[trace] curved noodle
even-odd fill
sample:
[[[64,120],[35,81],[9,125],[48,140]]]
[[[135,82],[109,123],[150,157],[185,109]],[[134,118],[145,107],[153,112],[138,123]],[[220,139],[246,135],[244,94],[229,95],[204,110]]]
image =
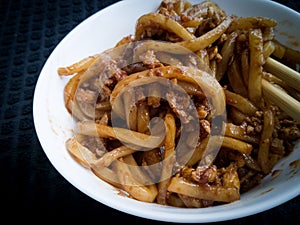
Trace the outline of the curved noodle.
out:
[[[71,76],[64,89],[65,109],[73,116],[76,127],[74,135],[66,140],[66,148],[71,157],[82,166],[91,170],[95,176],[117,188],[127,192],[128,196],[140,201],[185,208],[208,207],[233,202],[240,199],[241,195],[259,184],[265,176],[269,174],[279,160],[290,153],[300,137],[300,124],[294,118],[296,112],[284,107],[284,100],[272,94],[274,89],[281,93],[288,92],[295,107],[298,103],[292,96],[299,99],[300,93],[281,77],[273,75],[266,65],[273,57],[291,62],[298,62],[300,53],[283,45],[276,40],[274,31],[277,22],[270,18],[258,17],[238,17],[234,15],[227,15],[216,3],[209,1],[192,4],[186,0],[162,0],[157,10],[140,16],[135,27],[134,35],[130,34],[122,38],[114,47],[94,56],[87,57],[66,67],[59,67],[57,71],[59,76]]]

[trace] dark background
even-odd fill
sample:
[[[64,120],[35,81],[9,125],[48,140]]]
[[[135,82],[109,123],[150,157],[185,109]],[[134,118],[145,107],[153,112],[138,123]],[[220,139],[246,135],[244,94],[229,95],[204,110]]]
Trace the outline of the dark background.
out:
[[[0,145],[1,149],[0,160],[0,202],[2,210],[0,210],[0,219],[8,218],[9,222],[19,221],[19,223],[29,222],[46,223],[52,222],[56,223],[64,221],[91,224],[100,224],[105,220],[110,224],[119,224],[123,223],[134,224],[167,224],[164,222],[158,222],[126,214],[99,203],[72,186],[52,165],[46,156],[37,138],[33,122],[32,109],[34,90],[40,71],[50,54],[58,43],[77,25],[91,15],[117,1],[113,0],[89,0],[85,1],[79,0],[67,0],[63,1],[55,0],[0,0]],[[252,224],[256,223],[261,224],[300,224],[300,196],[299,196],[277,207],[258,214],[239,219],[215,223],[219,225],[228,224],[237,225]],[[300,8],[300,1],[276,0],[279,2],[299,12]]]

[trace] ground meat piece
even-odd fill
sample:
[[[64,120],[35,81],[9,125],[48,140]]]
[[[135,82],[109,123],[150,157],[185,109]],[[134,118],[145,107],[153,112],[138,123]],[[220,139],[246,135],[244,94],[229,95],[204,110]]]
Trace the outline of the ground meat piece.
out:
[[[200,120],[200,140],[202,140],[210,134],[211,132],[210,122],[206,120]]]
[[[291,140],[296,140],[300,138],[300,131],[298,127],[296,126],[292,126],[290,127],[286,127],[281,129],[281,135],[282,139]]]
[[[96,102],[96,99],[98,94],[94,91],[88,90],[89,89],[78,88],[76,94],[76,99],[81,102],[90,103],[92,104]]]
[[[215,181],[217,176],[218,175],[216,166],[214,165],[210,166],[203,166],[195,168],[197,169],[187,167],[183,167],[181,170],[181,176],[193,182],[195,182],[201,184],[211,183]]]

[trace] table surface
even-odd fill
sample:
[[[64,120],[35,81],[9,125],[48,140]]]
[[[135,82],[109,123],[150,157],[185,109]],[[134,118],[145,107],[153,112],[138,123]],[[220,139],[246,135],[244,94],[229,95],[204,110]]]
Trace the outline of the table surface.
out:
[[[35,222],[77,221],[98,223],[105,220],[110,224],[115,224],[123,222],[134,224],[162,224],[167,222],[160,222],[129,215],[104,205],[86,195],[70,184],[52,165],[46,156],[37,138],[33,122],[32,108],[34,89],[42,67],[57,44],[78,24],[93,14],[117,1],[113,0],[89,0],[85,1],[77,0],[68,0],[64,1],[54,0],[0,0],[0,144],[1,150],[0,154],[1,200],[2,205],[1,216],[9,216],[10,222],[14,220]],[[298,211],[300,204],[300,196],[299,196],[281,205],[261,213],[243,218],[215,223],[222,224],[240,225],[257,223],[262,224],[273,224],[279,222],[286,224],[300,224],[300,215]],[[276,0],[278,2],[300,12],[300,1]]]

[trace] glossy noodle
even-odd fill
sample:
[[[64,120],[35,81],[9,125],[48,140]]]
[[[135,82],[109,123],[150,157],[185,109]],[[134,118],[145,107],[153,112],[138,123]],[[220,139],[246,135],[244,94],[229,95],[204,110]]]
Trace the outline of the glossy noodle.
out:
[[[141,16],[137,21],[134,33],[120,39],[116,45],[103,53],[87,57],[71,65],[58,68],[58,76],[71,76],[64,90],[65,106],[74,119],[76,127],[75,135],[66,141],[66,149],[77,162],[94,173],[97,177],[122,190],[136,200],[177,207],[200,208],[230,203],[239,200],[242,194],[257,186],[279,161],[290,153],[300,136],[299,122],[265,95],[263,83],[268,81],[293,96],[300,96],[298,91],[279,78],[273,76],[264,66],[269,58],[286,61],[288,57],[300,54],[277,42],[274,30],[278,22],[270,18],[258,17],[240,17],[228,14],[212,1],[205,1],[194,4],[184,0],[163,0],[156,11]],[[285,55],[281,52],[294,52]]]

